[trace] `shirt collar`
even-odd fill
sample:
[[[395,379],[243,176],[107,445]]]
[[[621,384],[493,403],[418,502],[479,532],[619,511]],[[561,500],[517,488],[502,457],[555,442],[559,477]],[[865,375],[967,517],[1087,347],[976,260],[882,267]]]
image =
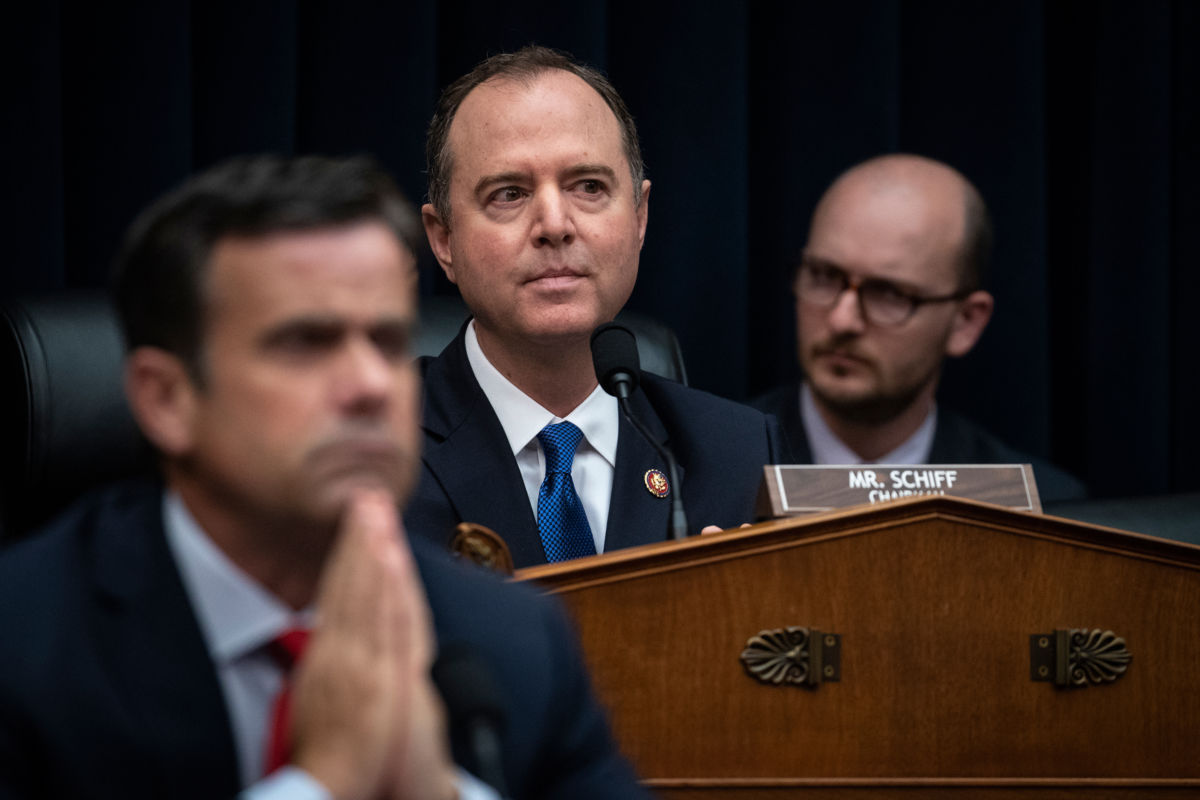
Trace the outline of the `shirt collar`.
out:
[[[511,452],[515,455],[525,448],[547,424],[563,421],[523,392],[490,363],[480,347],[473,320],[468,325],[465,335],[465,343],[468,360],[478,383],[494,409],[506,436]],[[618,411],[616,398],[606,393],[598,384],[591,394],[564,419],[580,428],[588,445],[614,467],[618,436]]]
[[[176,492],[164,494],[163,513],[167,541],[195,610],[211,656],[218,665],[228,663],[263,646],[290,627],[311,625],[312,613],[297,614],[261,586],[229,559],[201,529]]]
[[[818,410],[810,387],[806,382],[801,384],[800,399],[801,418],[815,464],[859,464],[864,462],[860,456],[842,442],[827,424]],[[935,403],[929,413],[914,433],[896,448],[873,462],[881,464],[927,464],[936,428],[937,410]]]

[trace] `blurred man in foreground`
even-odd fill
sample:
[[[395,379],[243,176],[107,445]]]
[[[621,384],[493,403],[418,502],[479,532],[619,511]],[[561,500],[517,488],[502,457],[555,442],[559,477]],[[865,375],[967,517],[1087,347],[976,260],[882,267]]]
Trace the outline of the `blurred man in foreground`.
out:
[[[804,379],[756,400],[752,405],[777,417],[784,427],[796,463],[836,464],[873,463],[1033,463],[1042,501],[1077,499],[1085,494],[1081,482],[1047,462],[1016,451],[966,419],[934,402],[944,359],[962,357],[973,348],[990,320],[995,300],[981,286],[991,247],[991,224],[981,195],[959,172],[942,163],[914,155],[888,155],[869,160],[842,174],[819,200],[795,280],[798,347]]]
[[[511,796],[556,798],[640,796],[627,767],[617,756],[560,612],[546,599],[409,547],[396,510],[413,486],[419,457],[419,380],[407,346],[416,320],[413,213],[388,179],[364,160],[258,158],[231,162],[204,173],[157,203],[135,223],[120,264],[116,293],[127,340],[126,389],[137,422],[161,456],[162,478],[119,485],[95,494],[0,560],[0,797],[223,797],[247,787],[251,797],[444,799],[497,796],[457,763],[481,772],[460,726],[448,726],[429,670],[439,647],[465,652],[494,677],[506,722],[499,768]]]

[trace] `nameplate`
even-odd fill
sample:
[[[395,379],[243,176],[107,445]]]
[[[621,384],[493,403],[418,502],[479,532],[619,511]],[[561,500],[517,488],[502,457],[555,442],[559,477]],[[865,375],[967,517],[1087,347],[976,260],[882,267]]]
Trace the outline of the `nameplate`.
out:
[[[1027,464],[888,465],[872,464],[843,466],[813,465],[768,465],[764,467],[764,490],[760,496],[760,517],[783,517],[825,512],[853,506],[874,505],[902,498],[926,496],[953,496],[986,502],[1021,511],[1041,513],[1042,509],[1031,466]]]

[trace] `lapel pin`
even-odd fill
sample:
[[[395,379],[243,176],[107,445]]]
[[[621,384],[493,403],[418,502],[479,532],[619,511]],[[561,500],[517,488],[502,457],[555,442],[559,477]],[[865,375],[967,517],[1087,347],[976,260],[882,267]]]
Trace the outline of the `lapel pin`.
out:
[[[661,471],[657,469],[649,469],[644,476],[644,482],[647,489],[654,496],[660,498],[664,498],[668,496],[670,489],[666,475]]]

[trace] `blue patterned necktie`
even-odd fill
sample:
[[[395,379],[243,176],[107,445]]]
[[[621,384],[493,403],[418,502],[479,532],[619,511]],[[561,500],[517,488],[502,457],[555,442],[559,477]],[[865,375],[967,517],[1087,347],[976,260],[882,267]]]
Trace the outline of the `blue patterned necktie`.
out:
[[[539,492],[538,503],[538,527],[548,562],[556,562],[595,554],[594,542],[583,506],[576,492],[571,475],[572,464],[576,448],[582,436],[580,429],[568,422],[548,425],[540,431],[537,437],[545,455],[546,473]]]

